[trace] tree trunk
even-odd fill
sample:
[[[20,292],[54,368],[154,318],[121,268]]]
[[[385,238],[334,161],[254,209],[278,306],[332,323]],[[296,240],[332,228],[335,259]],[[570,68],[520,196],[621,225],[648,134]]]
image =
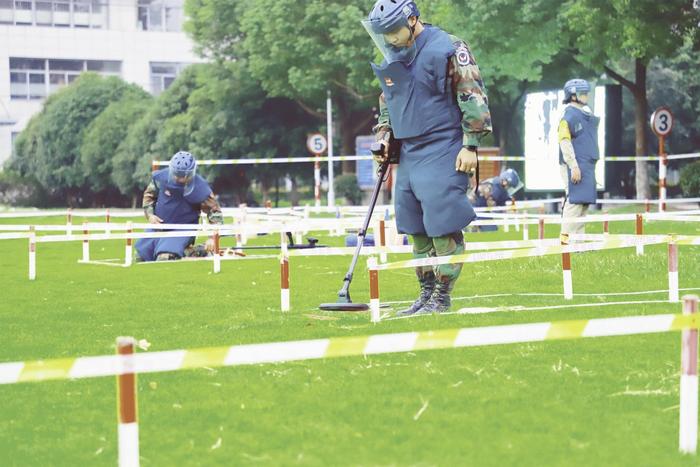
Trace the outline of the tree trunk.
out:
[[[647,66],[639,59],[635,59],[636,88],[634,93],[635,107],[635,154],[638,158],[647,156],[647,120],[648,106],[646,88],[646,84]],[[635,164],[636,173],[635,177],[636,191],[637,199],[647,199],[651,198],[650,193],[647,162],[638,160]]]

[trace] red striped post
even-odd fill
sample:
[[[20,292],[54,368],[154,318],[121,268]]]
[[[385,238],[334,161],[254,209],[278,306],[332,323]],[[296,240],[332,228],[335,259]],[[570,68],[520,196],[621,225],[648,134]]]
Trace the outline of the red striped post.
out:
[[[139,466],[139,441],[137,412],[136,376],[133,372],[133,363],[131,357],[133,355],[136,341],[133,337],[117,337],[117,354],[122,357],[122,363],[125,373],[117,376],[118,408],[118,463],[120,467],[133,466]]]
[[[107,208],[106,211],[105,215],[106,223],[107,225],[105,229],[105,233],[109,235],[111,231],[110,224],[111,217],[109,208]]]
[[[681,369],[680,392],[679,423],[679,452],[689,454],[695,454],[697,449],[698,425],[698,329],[686,329],[681,331]],[[683,299],[683,314],[697,316],[698,310],[698,295],[685,295]]]
[[[525,241],[529,240],[529,228],[528,219],[524,219],[523,224],[523,240]]]
[[[665,151],[664,136],[659,136],[659,158],[660,156],[659,165],[659,212],[665,212],[666,208],[667,186],[666,179],[667,175],[668,161]]]
[[[36,239],[35,226],[31,225],[29,228],[30,235],[29,238],[29,248],[28,246],[29,254],[29,270],[28,272],[29,276],[29,280],[36,280]]]
[[[280,266],[281,288],[281,312],[287,312],[291,310],[290,297],[289,264],[289,260],[286,236],[284,232],[280,232],[281,245]]]
[[[517,214],[516,201],[514,197],[511,197],[511,201],[510,210],[514,217],[517,217]],[[516,231],[520,231],[520,223],[516,222],[515,227]]]
[[[379,285],[377,265],[377,261],[375,257],[371,257],[367,259],[367,264],[369,272],[370,294],[370,310],[371,322],[377,323],[381,320],[380,313]]]
[[[545,237],[545,219],[543,218],[539,218],[538,229],[538,238],[542,241]]]
[[[648,213],[650,212],[650,203],[648,199],[645,199],[645,212]]]
[[[213,234],[214,251],[213,254],[213,273],[216,274],[220,273],[221,269],[220,241],[220,234],[218,230]]]
[[[85,262],[89,262],[90,260],[90,256],[89,241],[87,237],[89,233],[87,226],[87,223],[83,223],[83,232],[84,238],[82,244],[82,261]]]
[[[130,267],[133,262],[133,239],[128,235],[126,239],[125,254],[125,266]],[[133,234],[132,222],[128,220],[127,225],[127,235]]]
[[[66,235],[72,235],[72,208],[68,208],[67,210],[66,219]]]
[[[636,213],[636,235],[641,236],[643,235],[643,218],[642,214],[638,213],[637,215]],[[638,255],[643,255],[644,253],[644,246],[640,244],[639,243],[636,247],[637,256]]]
[[[573,286],[572,281],[571,262],[570,253],[564,252],[562,255],[562,269],[563,275],[564,297],[567,301],[573,299]],[[569,244],[569,234],[561,234],[560,237],[561,245],[565,246]]]
[[[385,219],[381,219],[379,222],[379,247],[386,247],[386,230]],[[380,252],[380,261],[383,263],[387,262],[387,252]]]
[[[609,221],[607,220],[606,219],[603,223],[603,229],[605,234],[609,234]],[[604,215],[606,215],[609,213],[605,212],[604,211]]]
[[[669,295],[669,302],[679,302],[679,287],[678,264],[678,245],[673,234],[668,244],[668,273]]]

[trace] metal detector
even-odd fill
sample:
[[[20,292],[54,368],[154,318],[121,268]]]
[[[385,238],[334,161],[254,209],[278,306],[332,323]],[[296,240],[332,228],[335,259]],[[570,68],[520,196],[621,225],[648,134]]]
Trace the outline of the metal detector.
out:
[[[369,225],[374,208],[376,204],[381,187],[384,182],[390,163],[398,162],[398,153],[400,149],[397,142],[391,141],[389,145],[389,159],[380,165],[378,172],[378,179],[371,198],[368,211],[365,218],[364,223],[357,235],[357,246],[349,268],[344,278],[342,287],[338,293],[338,300],[334,303],[324,303],[318,306],[320,309],[326,311],[364,311],[369,309],[368,305],[364,303],[353,303],[351,299],[349,290],[353,275]],[[372,144],[371,148],[372,154],[381,154],[383,151],[383,146],[378,142]]]

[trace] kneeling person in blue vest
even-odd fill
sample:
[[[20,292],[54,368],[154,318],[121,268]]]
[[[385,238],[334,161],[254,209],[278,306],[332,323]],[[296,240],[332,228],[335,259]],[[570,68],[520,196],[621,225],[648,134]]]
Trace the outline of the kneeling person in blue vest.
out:
[[[168,168],[154,172],[151,181],[145,191],[143,198],[143,208],[149,223],[156,224],[198,224],[200,213],[205,212],[211,224],[223,224],[223,216],[219,205],[207,181],[196,173],[196,160],[192,154],[180,151],[171,158]],[[163,261],[179,259],[186,256],[200,256],[214,252],[215,246],[213,239],[208,239],[204,248],[194,248],[195,237],[173,237],[171,238],[144,238],[137,241],[135,246],[138,254],[137,260],[146,261]],[[165,230],[154,230],[147,231],[160,232]]]
[[[518,173],[513,168],[507,168],[498,176],[481,181],[476,192],[470,191],[467,196],[474,207],[485,207],[504,206],[523,185],[520,180]]]
[[[564,86],[565,97],[564,102],[567,106],[558,128],[558,137],[560,149],[559,158],[561,175],[565,188],[565,199],[562,211],[563,220],[561,230],[561,234],[585,234],[585,223],[566,222],[566,219],[585,217],[590,204],[596,203],[596,189],[595,166],[599,157],[598,136],[599,118],[593,115],[591,109],[587,106],[590,87],[589,83],[582,79],[571,79]]]
[[[472,52],[465,41],[419,20],[420,13],[416,2],[409,0],[378,0],[363,25],[384,58],[380,65],[371,64],[382,90],[379,102],[379,120],[374,129],[377,140],[385,146],[385,154],[376,156],[379,162],[387,161],[390,140],[395,140],[401,145],[394,197],[398,232],[412,235],[414,258],[457,255],[465,251],[463,229],[477,217],[466,195],[469,184],[469,174],[477,167],[477,151],[481,138],[492,130],[485,86]],[[406,309],[399,311],[400,315],[447,312],[451,304],[450,294],[461,271],[463,264],[446,264],[435,267],[429,266],[415,268],[421,292],[414,303]]]

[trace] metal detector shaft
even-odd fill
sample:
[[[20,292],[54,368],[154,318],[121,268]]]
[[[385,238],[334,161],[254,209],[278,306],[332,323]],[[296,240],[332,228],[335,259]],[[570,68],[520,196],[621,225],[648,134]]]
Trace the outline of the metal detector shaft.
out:
[[[340,299],[346,298],[350,302],[349,292],[349,288],[353,275],[364,241],[378,196],[386,174],[389,167],[389,163],[385,161],[380,167],[378,174],[378,179],[371,198],[368,211],[365,218],[364,223],[361,229],[358,233],[357,246],[348,271],[345,276],[343,285],[338,294]]]

